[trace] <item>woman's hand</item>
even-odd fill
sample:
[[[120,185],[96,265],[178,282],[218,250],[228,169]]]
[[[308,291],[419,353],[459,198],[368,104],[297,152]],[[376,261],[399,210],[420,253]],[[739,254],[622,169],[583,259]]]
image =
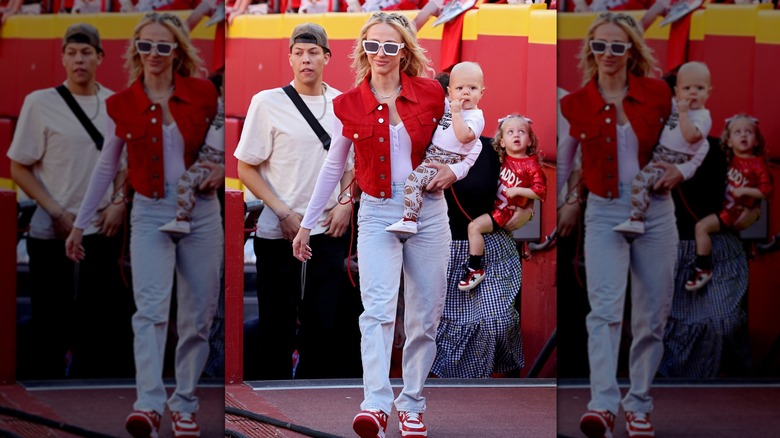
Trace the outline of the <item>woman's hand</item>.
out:
[[[657,191],[664,190],[669,190],[673,188],[683,181],[684,177],[680,172],[676,165],[668,163],[658,163],[658,167],[663,168],[665,172],[652,188]]]
[[[108,237],[114,236],[119,230],[122,225],[125,218],[125,211],[126,209],[124,201],[119,202],[111,202],[108,207],[101,212],[99,220],[97,224],[100,229],[100,233]]]
[[[56,237],[60,239],[65,238],[69,235],[73,227],[76,217],[77,216],[67,211],[63,211],[63,212],[56,220],[52,218],[55,233]]]
[[[339,203],[333,208],[332,208],[322,226],[329,227],[325,233],[325,234],[332,237],[339,237],[343,235],[350,223],[350,219],[352,214],[352,204],[350,199],[350,202],[343,204]]]
[[[437,170],[437,174],[426,187],[425,190],[431,192],[449,188],[453,183],[457,181],[457,177],[448,165],[440,163],[425,163],[424,166],[438,169]]]
[[[522,208],[514,206],[508,207],[514,210],[512,217],[507,221],[504,227],[507,231],[511,232],[521,227],[527,223],[532,219],[533,215],[533,205],[526,208]]]
[[[302,218],[299,214],[291,210],[289,214],[282,220],[280,220],[280,226],[284,239],[290,241],[294,238],[299,231],[300,225]]]
[[[737,220],[734,223],[732,227],[736,231],[742,231],[748,228],[760,218],[760,205],[750,209],[744,209]]]
[[[345,257],[344,262],[344,271],[346,272],[350,271],[353,276],[359,274],[359,270],[358,259],[357,253],[353,253],[350,257]]]
[[[562,206],[558,209],[557,226],[557,235],[561,237],[567,237],[576,229],[580,214],[580,203],[576,201],[574,202],[564,202]]]
[[[65,242],[66,256],[75,262],[78,262],[84,259],[85,255],[85,251],[82,245],[83,235],[83,229],[75,227],[73,227]]]
[[[224,182],[225,174],[225,169],[223,164],[219,164],[213,163],[205,162],[200,165],[206,168],[210,168],[210,173],[199,186],[199,190],[203,191],[207,191],[216,189],[222,186]]]
[[[300,227],[292,243],[293,247],[293,254],[295,258],[303,262],[304,262],[312,257],[312,252],[310,247],[308,244],[311,230],[306,228]]]

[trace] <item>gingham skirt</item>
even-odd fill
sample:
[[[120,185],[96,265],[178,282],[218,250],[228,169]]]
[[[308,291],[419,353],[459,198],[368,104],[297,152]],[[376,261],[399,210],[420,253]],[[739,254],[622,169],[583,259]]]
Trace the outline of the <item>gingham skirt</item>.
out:
[[[440,377],[455,378],[488,378],[493,372],[502,373],[522,368],[524,364],[519,315],[513,304],[519,294],[522,276],[519,256],[514,239],[504,229],[485,235],[485,251],[482,264],[486,270],[486,278],[473,290],[466,292],[459,290],[457,285],[463,274],[468,258],[468,240],[452,240],[450,262],[448,268],[448,289],[443,313],[437,332],[437,353],[431,372]]]
[[[712,378],[718,375],[724,357],[739,369],[749,369],[750,361],[748,348],[746,302],[748,279],[748,262],[741,242],[738,236],[732,233],[712,234],[713,277],[705,287],[695,292],[688,291],[683,287],[695,260],[695,240],[681,240],[678,247],[678,263],[675,281],[675,292],[670,315],[665,328],[664,342],[665,354],[658,372],[665,376],[691,378]]]

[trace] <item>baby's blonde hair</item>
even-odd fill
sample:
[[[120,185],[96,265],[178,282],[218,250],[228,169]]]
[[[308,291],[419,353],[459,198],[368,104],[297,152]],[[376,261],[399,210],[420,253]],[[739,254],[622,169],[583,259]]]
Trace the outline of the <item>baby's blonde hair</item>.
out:
[[[503,138],[503,127],[506,121],[515,118],[523,120],[528,125],[528,133],[530,138],[530,142],[526,150],[526,154],[529,156],[538,156],[538,139],[532,127],[532,123],[531,119],[516,113],[514,113],[499,119],[499,125],[491,143],[494,149],[498,154],[501,163],[503,163],[507,154],[505,147],[501,147],[501,141]]]
[[[475,62],[468,61],[464,61],[454,65],[450,72],[450,78],[455,75],[461,71],[474,71],[478,73],[482,81],[484,82],[484,74],[482,69],[479,63]]]

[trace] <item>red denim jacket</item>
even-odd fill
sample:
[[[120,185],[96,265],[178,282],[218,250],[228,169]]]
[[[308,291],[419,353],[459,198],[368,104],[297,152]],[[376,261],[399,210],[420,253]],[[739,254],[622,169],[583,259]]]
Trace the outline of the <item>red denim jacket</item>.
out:
[[[358,185],[365,192],[373,197],[387,198],[392,196],[391,185],[389,111],[386,105],[378,103],[369,86],[370,75],[359,86],[344,93],[334,99],[334,112],[343,124],[342,136],[353,140],[355,148],[355,168]],[[422,161],[437,125],[444,112],[444,90],[437,80],[415,77],[411,77],[401,73],[401,92],[396,102],[396,108],[410,138],[412,146],[412,168],[416,168]]]
[[[155,199],[164,196],[164,177],[162,133],[163,114],[161,107],[150,102],[140,78],[128,88],[111,96],[106,102],[108,114],[116,124],[115,135],[127,143],[128,157],[128,171],[130,183],[136,192]],[[187,169],[197,160],[198,152],[204,141],[206,133],[217,110],[217,91],[213,84],[207,80],[176,75],[174,77],[174,92],[169,101],[169,108],[185,143],[184,160]]]
[[[613,198],[618,196],[618,179],[616,111],[614,105],[607,104],[601,96],[595,78],[582,88],[564,97],[561,101],[561,112],[570,124],[570,135],[579,141],[582,149],[582,173],[585,186],[589,191],[604,198]],[[657,143],[665,122],[671,114],[671,91],[667,83],[659,79],[640,77],[629,74],[627,94],[623,101],[623,108],[637,138],[639,145],[638,157],[640,169],[651,160],[653,149]]]

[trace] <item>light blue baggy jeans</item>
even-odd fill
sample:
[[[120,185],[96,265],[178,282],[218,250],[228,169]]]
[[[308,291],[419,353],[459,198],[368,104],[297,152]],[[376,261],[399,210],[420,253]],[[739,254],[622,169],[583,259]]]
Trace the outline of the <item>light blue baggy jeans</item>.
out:
[[[131,218],[131,258],[134,299],[138,311],[132,316],[137,398],[133,409],[163,412],[167,396],[162,377],[171,298],[175,271],[177,282],[177,329],[179,340],[176,348],[175,363],[176,389],[167,401],[170,411],[197,412],[199,399],[193,394],[209,354],[209,332],[219,297],[220,277],[224,256],[224,233],[221,219],[219,202],[215,194],[197,196],[191,224],[192,232],[182,237],[176,237],[158,230],[160,226],[172,220],[176,213],[176,184],[166,184],[164,198],[155,200],[135,193]]]
[[[585,216],[585,259],[588,294],[591,310],[586,319],[590,373],[591,399],[587,409],[608,410],[617,415],[621,396],[616,375],[624,306],[629,272],[631,276],[631,329],[633,338],[629,355],[630,389],[622,401],[623,410],[650,413],[653,407],[649,392],[652,381],[663,355],[663,339],[664,327],[671,308],[678,239],[673,201],[668,193],[651,195],[644,234],[632,239],[611,229],[628,218],[631,206],[630,184],[621,184],[619,199],[608,199],[589,194]]]
[[[426,408],[422,390],[436,354],[436,335],[446,292],[446,274],[451,238],[446,203],[442,192],[425,194],[418,221],[418,233],[406,239],[384,230],[387,226],[399,220],[403,216],[404,200],[404,183],[394,183],[392,197],[381,199],[366,194],[362,195],[358,219],[359,229],[358,246],[361,294],[364,311],[359,318],[363,372],[364,396],[360,409],[378,409],[390,414],[394,397],[389,378],[390,360],[401,274],[403,267],[405,309],[404,326],[407,339],[403,349],[402,365],[404,385],[400,395],[394,400],[397,411],[423,412]]]

